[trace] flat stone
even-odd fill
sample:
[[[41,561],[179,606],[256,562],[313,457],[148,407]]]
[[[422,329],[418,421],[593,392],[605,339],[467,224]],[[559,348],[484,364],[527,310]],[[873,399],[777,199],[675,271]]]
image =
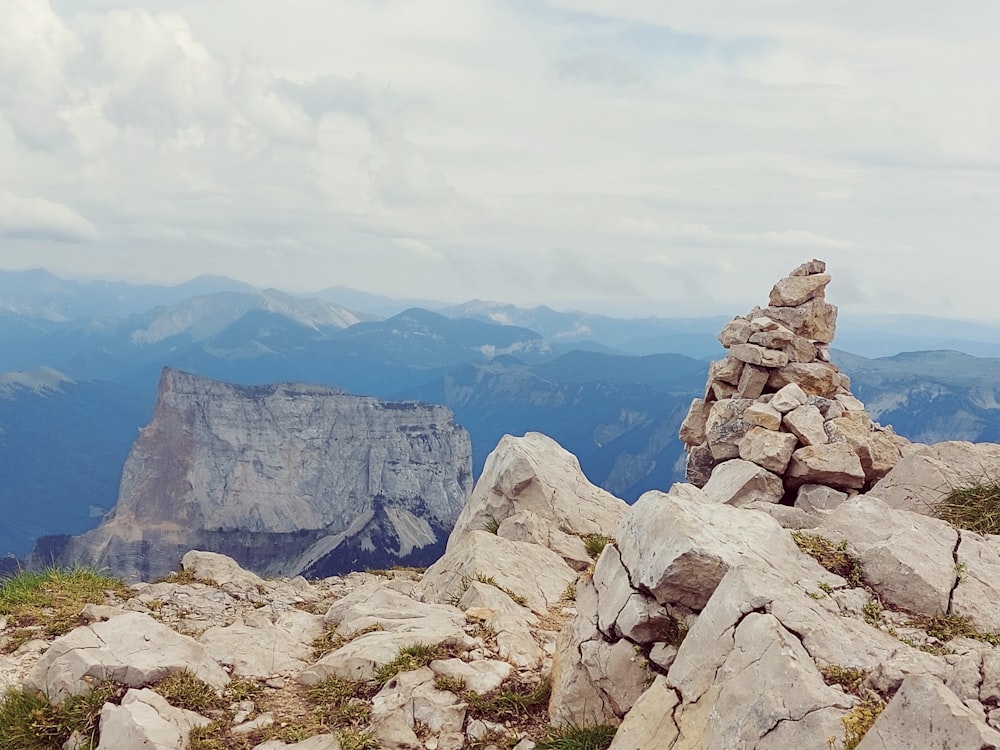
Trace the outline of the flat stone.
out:
[[[843,490],[861,489],[865,482],[865,475],[858,456],[845,443],[807,446],[800,448],[793,452],[786,474],[786,480],[790,480],[793,484],[822,484]]]
[[[740,458],[753,463],[777,475],[783,474],[786,470],[793,452],[798,444],[798,440],[795,435],[790,433],[773,431],[764,427],[754,427],[746,435],[740,444]]]
[[[783,484],[780,477],[756,464],[742,459],[732,459],[716,466],[711,477],[703,489],[705,493],[713,502],[730,504],[737,507],[755,501],[778,502],[784,493]]]
[[[831,398],[835,396],[841,386],[841,374],[835,365],[821,362],[803,363],[792,362],[784,366],[774,370],[770,374],[768,384],[770,388],[777,390],[790,383],[796,383],[808,394]]]
[[[788,355],[781,351],[777,351],[754,344],[736,344],[730,348],[730,356],[748,364],[771,368],[781,368],[789,364]]]
[[[813,259],[800,265],[787,275],[792,277],[803,276],[818,274],[822,274],[826,272],[826,264],[823,260]]]

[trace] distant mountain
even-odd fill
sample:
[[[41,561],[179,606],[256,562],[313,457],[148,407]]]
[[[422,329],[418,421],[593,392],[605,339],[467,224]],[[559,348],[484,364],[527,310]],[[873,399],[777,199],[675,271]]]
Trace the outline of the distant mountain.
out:
[[[416,307],[433,310],[438,310],[448,305],[440,301],[414,298],[393,298],[388,296],[369,293],[342,286],[335,286],[318,291],[309,295],[332,302],[354,310],[361,311],[380,317],[392,317],[408,309]]]
[[[66,321],[81,318],[120,317],[148,310],[152,307],[175,304],[192,297],[223,292],[236,292],[251,293],[257,290],[250,285],[225,277],[204,275],[176,285],[134,284],[102,280],[84,281],[62,279],[43,269],[37,268],[22,271],[0,270],[0,311],[16,304],[27,305],[46,310]]]
[[[915,441],[929,443],[945,440],[965,440],[977,442],[1000,442],[1000,358],[978,358],[954,351],[909,352],[879,359],[868,359],[836,350],[834,360],[851,376],[854,393],[864,401],[872,416],[883,424],[891,424],[897,432]]]
[[[837,348],[865,357],[887,357],[903,352],[940,350],[953,350],[977,357],[1000,357],[1000,325],[957,320],[928,316],[906,315],[881,315],[860,317],[842,314],[838,323]]]
[[[723,350],[715,336],[729,317],[620,319],[577,311],[559,312],[545,306],[524,308],[502,303],[474,300],[465,303],[440,309],[439,312],[450,317],[486,320],[502,325],[514,325],[534,330],[564,350],[580,347],[634,354],[646,354],[666,352],[678,352],[696,358],[722,356]]]

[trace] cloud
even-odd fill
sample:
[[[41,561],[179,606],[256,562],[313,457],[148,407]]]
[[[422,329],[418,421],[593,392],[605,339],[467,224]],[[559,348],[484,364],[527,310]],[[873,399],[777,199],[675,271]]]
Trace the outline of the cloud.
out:
[[[411,253],[419,258],[424,260],[443,261],[448,257],[442,252],[433,248],[425,242],[412,238],[396,238],[391,241],[393,246]]]
[[[19,239],[35,239],[74,243],[98,240],[98,233],[94,226],[82,216],[63,204],[40,198],[27,198],[4,191],[0,191],[0,237]]]

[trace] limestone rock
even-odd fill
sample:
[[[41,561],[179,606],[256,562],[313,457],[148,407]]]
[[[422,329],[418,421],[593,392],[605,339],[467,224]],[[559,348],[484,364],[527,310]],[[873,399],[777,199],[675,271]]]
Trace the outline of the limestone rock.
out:
[[[859,489],[864,485],[865,475],[858,456],[845,443],[805,446],[793,452],[785,478],[796,484],[822,484],[835,488],[844,490]]]
[[[698,398],[692,401],[687,415],[681,425],[679,434],[681,441],[688,445],[697,445],[706,441],[705,428],[711,405],[703,399]]]
[[[793,362],[772,371],[769,376],[768,386],[777,390],[791,383],[796,383],[808,394],[821,396],[830,398],[836,395],[842,384],[841,374],[835,365],[822,362],[803,363]]]
[[[100,731],[101,739],[95,750],[121,750],[125,748],[155,748],[159,750],[186,750],[188,734],[195,727],[207,726],[211,720],[194,712],[173,707],[163,697],[149,689],[131,689],[123,696],[120,706],[108,703],[103,706],[100,718]]]
[[[665,678],[661,675],[656,677],[651,685],[636,702],[621,723],[608,750],[659,750],[672,747],[678,736],[678,730],[673,718],[673,712],[678,703],[678,695],[667,686]]]
[[[784,414],[806,404],[808,396],[796,382],[790,382],[777,390],[768,405],[782,414]]]
[[[1000,607],[996,606],[1000,599],[1000,537],[994,536],[985,537],[967,530],[961,530],[955,558],[957,584],[952,594],[951,611],[955,614],[968,617],[979,630],[985,632],[1000,632]]]
[[[780,477],[755,463],[740,459],[733,459],[720,464],[714,469],[711,477],[704,487],[704,492],[713,502],[726,503],[736,506],[744,505],[754,501],[779,502],[783,493],[783,485]]]
[[[443,407],[412,403],[400,404],[345,394],[331,388],[298,384],[240,387],[165,368],[151,422],[141,432],[125,464],[116,508],[97,528],[71,539],[57,562],[67,565],[84,564],[133,580],[157,579],[176,569],[182,555],[193,548],[229,554],[244,567],[263,574],[324,576],[350,569],[363,544],[375,546],[375,561],[387,567],[393,562],[420,564],[436,559],[471,489],[471,446],[468,433],[454,423],[452,412]]]
[[[805,484],[799,487],[794,506],[810,513],[833,510],[849,498],[848,494],[824,485],[812,484]]]
[[[782,413],[775,409],[771,403],[758,403],[751,404],[744,412],[743,417],[744,420],[752,425],[764,428],[771,431],[778,431],[782,423]]]
[[[829,274],[822,273],[798,276],[789,276],[779,281],[773,288],[770,294],[769,305],[777,307],[796,307],[822,294],[825,288],[830,282],[831,278]]]
[[[512,673],[512,666],[509,662],[494,660],[479,660],[467,663],[459,659],[433,660],[429,666],[435,675],[464,680],[466,688],[480,694],[485,694],[499,687]]]
[[[915,675],[906,678],[898,691],[857,746],[858,750],[910,750],[915,747],[924,750],[943,750],[954,748],[973,750],[993,750],[1000,747],[1000,733],[988,726],[968,708],[946,687],[938,681],[925,676]]]
[[[460,514],[448,543],[449,555],[473,531],[481,531],[501,522],[516,512],[527,511],[544,520],[554,529],[566,535],[602,534],[614,528],[628,507],[626,503],[592,484],[585,477],[576,458],[546,435],[530,432],[522,437],[504,436],[492,453],[488,456],[481,475],[467,503]],[[479,569],[487,574],[503,573],[490,567]]]
[[[783,368],[789,364],[789,358],[786,353],[766,348],[760,345],[747,343],[748,344],[736,344],[730,348],[730,355],[735,358],[747,364],[770,368]]]
[[[746,343],[753,332],[750,322],[743,317],[737,317],[723,328],[718,337],[718,339],[723,346],[728,349],[735,345]]]
[[[787,432],[779,432],[761,427],[753,427],[746,435],[740,444],[740,458],[753,463],[777,475],[783,474],[787,468],[793,452],[798,444],[798,440],[795,435]],[[780,494],[772,493],[776,496],[780,498]],[[748,409],[748,416],[752,410]]]
[[[783,423],[801,442],[803,446],[822,445],[828,443],[828,437],[824,428],[824,419],[818,408],[810,404],[797,407],[783,415]]]
[[[735,398],[743,398],[756,399],[761,395],[768,381],[769,373],[767,369],[748,364],[744,366],[734,395]]]
[[[751,426],[743,418],[743,414],[754,402],[749,399],[723,399],[712,404],[706,424],[706,431],[708,444],[714,458],[718,461],[739,457],[739,444]]]
[[[296,673],[306,668],[312,661],[312,642],[323,633],[323,617],[299,611],[292,611],[277,617],[274,622],[266,621],[252,624],[236,623],[228,626],[211,628],[197,638],[212,657],[221,664],[231,667],[234,675],[263,678],[283,674]]]
[[[945,522],[903,510],[895,510],[875,498],[858,497],[845,502],[828,514],[816,532],[836,543],[845,540],[861,562],[864,580],[876,591],[884,602],[902,609],[926,615],[947,614],[952,589],[957,581],[953,554],[958,542],[958,533]]]
[[[60,703],[69,696],[89,692],[93,680],[112,679],[130,687],[143,687],[176,672],[188,671],[220,691],[229,682],[229,676],[198,642],[191,638],[177,633],[146,615],[138,613],[128,613],[104,622],[78,628],[55,640],[25,679],[25,687],[44,693],[54,703]]]

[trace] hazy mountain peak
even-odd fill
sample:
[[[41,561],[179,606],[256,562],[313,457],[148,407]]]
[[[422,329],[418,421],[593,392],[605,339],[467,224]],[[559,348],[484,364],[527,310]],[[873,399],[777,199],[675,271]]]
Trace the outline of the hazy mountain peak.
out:
[[[18,390],[29,390],[39,393],[58,391],[61,385],[74,383],[75,381],[55,369],[42,366],[30,370],[0,374],[0,396],[9,398]]]

